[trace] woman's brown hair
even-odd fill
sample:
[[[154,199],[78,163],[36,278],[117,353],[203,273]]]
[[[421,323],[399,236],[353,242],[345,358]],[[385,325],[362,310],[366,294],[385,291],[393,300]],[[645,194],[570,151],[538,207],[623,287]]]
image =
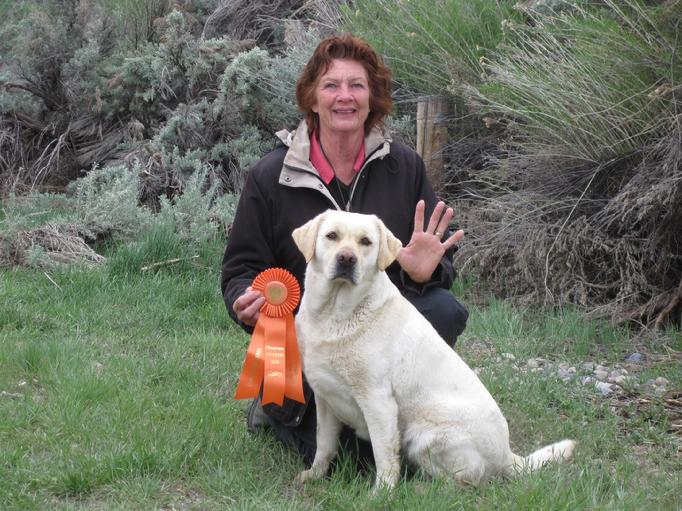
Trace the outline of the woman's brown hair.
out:
[[[304,114],[307,122],[308,129],[312,132],[319,133],[319,117],[312,109],[316,101],[316,88],[319,78],[326,73],[334,59],[344,59],[358,61],[367,71],[370,92],[369,99],[369,114],[365,124],[365,134],[369,133],[372,127],[381,123],[392,107],[391,86],[391,72],[374,50],[365,40],[350,34],[344,34],[337,36],[330,36],[321,41],[303,70],[296,85],[296,97],[299,108]]]

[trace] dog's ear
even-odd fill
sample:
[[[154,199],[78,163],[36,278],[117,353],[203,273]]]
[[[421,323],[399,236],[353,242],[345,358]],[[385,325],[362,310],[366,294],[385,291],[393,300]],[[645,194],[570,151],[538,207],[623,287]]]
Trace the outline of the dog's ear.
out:
[[[299,250],[301,251],[305,258],[306,262],[308,262],[313,258],[315,251],[315,244],[320,223],[325,213],[322,213],[317,216],[303,225],[299,227],[292,232],[292,236]]]
[[[393,235],[390,231],[378,217],[376,217],[380,233],[380,240],[377,264],[379,270],[383,271],[396,259],[398,254],[402,247],[401,241]]]

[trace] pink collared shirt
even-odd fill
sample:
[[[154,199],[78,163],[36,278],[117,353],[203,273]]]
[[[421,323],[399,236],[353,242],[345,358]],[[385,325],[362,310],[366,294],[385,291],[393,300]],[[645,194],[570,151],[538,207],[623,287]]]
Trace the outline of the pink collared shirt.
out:
[[[335,176],[335,172],[325,156],[315,133],[312,133],[310,143],[310,154],[309,159],[311,163],[317,170],[323,181],[328,185]],[[359,172],[365,160],[365,146],[363,141],[353,164],[353,169],[355,173]]]

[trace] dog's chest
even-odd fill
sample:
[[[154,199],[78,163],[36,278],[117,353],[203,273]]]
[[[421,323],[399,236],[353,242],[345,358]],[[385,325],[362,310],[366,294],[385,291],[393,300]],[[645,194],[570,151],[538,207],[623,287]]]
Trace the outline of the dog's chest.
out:
[[[306,357],[305,362],[306,377],[316,395],[325,401],[339,420],[355,429],[360,438],[368,438],[367,427],[362,413],[356,399],[358,393],[363,391],[358,386],[358,382],[354,380],[352,375],[349,375],[347,370],[340,371],[339,367],[347,368],[348,360],[342,355],[326,354],[316,352]],[[345,360],[339,362],[339,356]]]

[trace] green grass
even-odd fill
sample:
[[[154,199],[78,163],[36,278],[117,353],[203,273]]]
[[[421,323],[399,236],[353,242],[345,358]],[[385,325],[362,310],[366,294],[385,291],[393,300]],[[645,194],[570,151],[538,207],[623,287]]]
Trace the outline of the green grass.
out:
[[[418,475],[406,477],[392,495],[372,493],[372,475],[359,472],[345,459],[328,479],[297,488],[290,484],[303,464],[267,434],[248,435],[244,422],[245,403],[232,399],[248,338],[229,321],[218,288],[219,246],[182,266],[169,265],[154,273],[134,271],[144,258],[120,250],[100,269],[49,271],[53,284],[42,271],[15,269],[0,272],[0,390],[16,397],[0,396],[0,509],[213,509],[345,509],[487,509],[677,509],[681,465],[675,438],[667,432],[660,401],[626,419],[610,410],[609,402],[575,383],[565,383],[546,374],[520,372],[513,366],[528,356],[575,363],[591,358],[615,363],[634,347],[625,333],[612,327],[584,321],[577,312],[538,316],[495,300],[485,307],[472,307],[469,327],[460,340],[457,351],[473,366],[482,368],[481,375],[508,418],[514,450],[524,454],[541,444],[569,436],[580,441],[575,461],[508,481],[496,481],[481,489],[459,488]],[[679,366],[671,362],[649,369],[651,375],[664,375],[681,387]],[[646,349],[682,348],[679,332],[672,331]],[[516,355],[516,362],[498,358],[505,351]]]

